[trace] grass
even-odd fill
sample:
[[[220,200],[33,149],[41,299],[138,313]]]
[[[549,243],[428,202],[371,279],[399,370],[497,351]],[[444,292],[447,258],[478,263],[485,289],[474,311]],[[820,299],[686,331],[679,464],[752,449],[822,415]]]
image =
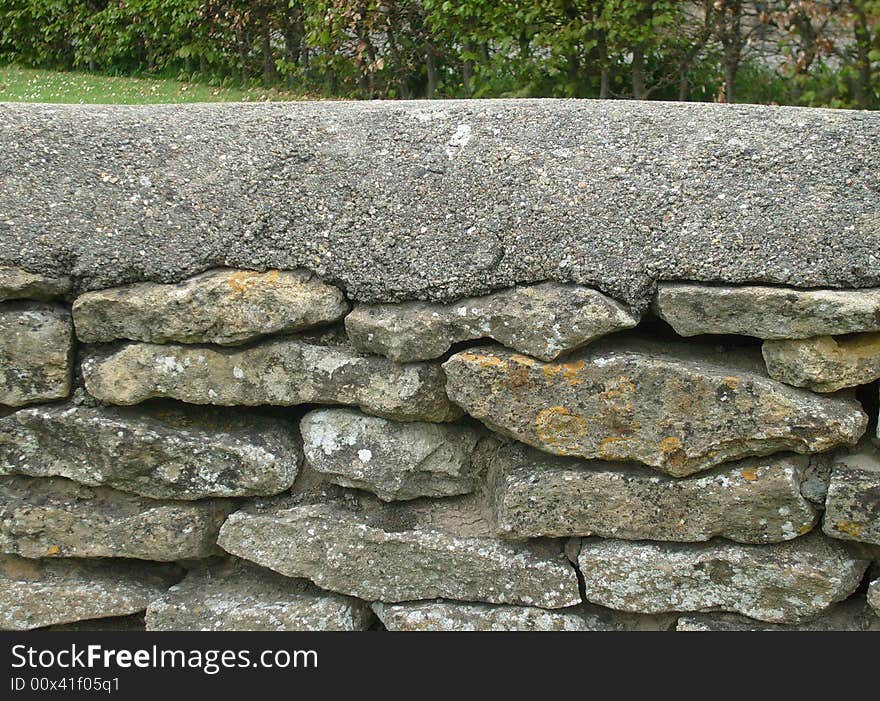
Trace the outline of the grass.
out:
[[[229,88],[163,79],[115,77],[79,72],[57,72],[45,70],[20,68],[15,66],[0,66],[0,101],[87,104],[133,104],[207,102],[247,102],[300,99],[304,96],[273,89],[257,88]]]

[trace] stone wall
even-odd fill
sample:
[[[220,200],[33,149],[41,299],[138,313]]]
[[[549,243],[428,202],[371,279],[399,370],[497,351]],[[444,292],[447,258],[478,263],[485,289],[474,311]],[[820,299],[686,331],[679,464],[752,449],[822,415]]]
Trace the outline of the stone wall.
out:
[[[546,281],[445,302],[360,303],[307,270],[211,270],[175,284],[144,282],[73,295],[71,280],[7,267],[0,270],[0,626],[6,629],[72,628],[174,630],[603,630],[880,629],[880,459],[877,448],[877,381],[880,376],[880,288],[838,290],[659,282],[651,306],[643,311],[584,285]]]
[[[256,105],[102,106],[0,104],[0,627],[5,628],[691,630],[880,628],[880,457],[876,446],[880,352],[880,116],[871,113],[742,106],[551,100]]]

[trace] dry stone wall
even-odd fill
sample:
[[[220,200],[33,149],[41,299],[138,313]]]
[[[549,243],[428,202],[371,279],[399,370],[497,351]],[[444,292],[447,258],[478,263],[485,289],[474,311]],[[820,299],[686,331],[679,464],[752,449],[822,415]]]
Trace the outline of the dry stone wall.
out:
[[[304,268],[280,270],[213,269],[175,283],[145,282],[83,292],[64,277],[6,266],[0,276],[0,628],[19,630],[59,626],[163,630],[880,630],[880,457],[876,424],[880,365],[880,289],[803,289],[794,287],[658,282],[650,304],[634,305],[585,285],[545,280],[447,301],[360,301]]]

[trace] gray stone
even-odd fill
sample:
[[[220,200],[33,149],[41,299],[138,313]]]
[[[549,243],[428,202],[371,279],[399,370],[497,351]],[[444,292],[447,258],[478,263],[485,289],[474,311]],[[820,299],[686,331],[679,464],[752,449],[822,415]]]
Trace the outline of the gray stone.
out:
[[[8,476],[0,478],[0,552],[31,558],[50,557],[118,557],[160,561],[172,561],[207,557],[217,552],[216,539],[220,528],[228,513],[236,508],[232,500],[205,500],[196,502],[156,501],[106,488],[84,486],[62,478],[37,478]]]
[[[144,614],[140,612],[132,615],[93,619],[49,626],[38,629],[47,631],[82,632],[138,632],[145,631]]]
[[[26,630],[82,620],[122,616],[145,610],[149,602],[157,598],[176,580],[176,570],[164,565],[116,560],[28,559],[3,554],[0,558],[0,630]]]
[[[877,616],[880,616],[880,579],[876,579],[869,584],[867,595],[867,601]]]
[[[817,520],[817,510],[800,494],[800,481],[809,459],[804,456],[778,456],[727,464],[698,476],[682,479],[660,476],[641,467],[558,458],[516,444],[504,447],[494,455],[490,472],[497,533],[504,538],[522,538],[596,535],[611,538],[671,541],[705,541],[717,535],[745,543],[767,543],[791,539],[810,531]]]
[[[814,617],[836,602],[847,598],[858,586],[869,562],[852,554],[842,543],[815,533],[782,543],[759,545],[741,545],[718,540],[703,544],[681,544],[592,539],[582,541],[577,561],[584,580],[586,600],[618,610],[644,613],[729,611],[771,623],[798,623]]]
[[[834,458],[833,454],[818,454],[808,456],[809,463],[803,474],[803,478],[801,482],[801,494],[812,503],[824,507]]]
[[[293,424],[245,410],[232,411],[207,408],[164,406],[128,408],[55,405],[21,410],[0,419],[0,473],[39,476],[62,476],[90,486],[106,486],[152,498],[193,499],[277,494],[289,488],[295,480],[301,455],[293,436]]]
[[[321,587],[367,600],[393,602],[437,598],[537,606],[544,608],[563,608],[580,602],[575,572],[565,560],[558,542],[537,541],[521,544],[504,542],[492,534],[490,524],[471,497],[413,501],[385,504],[363,493],[343,495],[332,491],[252,506],[233,514],[222,527],[218,542],[226,551],[291,577],[306,577]]]
[[[365,630],[372,624],[373,616],[368,603],[339,594],[322,591],[306,580],[296,580],[241,562],[223,562],[199,566],[189,572],[185,579],[150,604],[146,614],[147,630],[158,631],[190,630],[199,631],[348,631]]]
[[[464,426],[418,422],[396,422],[365,415],[352,409],[318,409],[305,415],[300,424],[306,458],[311,467],[335,484],[371,491],[385,501],[413,499],[420,496],[443,497],[473,492],[477,484],[479,464],[473,457],[480,443],[494,443],[481,431]]]
[[[610,333],[635,326],[640,319],[621,304],[590,288],[548,282],[536,285],[516,287],[480,297],[462,299],[450,304],[411,302],[399,304],[357,305],[345,320],[346,330],[354,345],[362,350],[384,355],[400,362],[437,358],[446,353],[454,343],[489,337],[508,347],[547,361]]]
[[[736,334],[768,339],[800,339],[829,335],[837,335],[880,330],[880,289],[850,290],[813,290],[751,285],[734,286],[679,283],[660,283],[654,303],[654,311],[682,336],[706,334]]]
[[[674,622],[674,616],[651,616],[619,612],[587,604],[559,610],[548,610],[534,607],[468,603],[439,600],[407,602],[397,604],[375,603],[373,609],[388,631],[590,631],[669,630]]]
[[[45,272],[75,272],[79,289],[99,289],[139,280],[172,282],[213,267],[308,269],[344,287],[352,299],[376,303],[409,299],[455,299],[517,284],[551,279],[593,286],[627,303],[645,304],[656,280],[752,281],[797,287],[880,287],[880,219],[875,175],[880,169],[880,116],[875,112],[746,105],[574,100],[434,100],[428,101],[299,102],[274,104],[97,105],[0,104],[0,213],[0,262]]]
[[[698,614],[679,617],[676,627],[676,631],[702,631],[706,632],[719,631],[836,631],[880,631],[880,616],[876,615],[862,600],[853,599],[835,605],[815,618],[799,624],[790,625],[765,623],[734,614]]]
[[[236,345],[267,335],[293,332],[338,321],[349,309],[342,290],[324,283],[307,270],[257,272],[245,270],[222,269],[210,271],[175,284],[137,283],[132,285],[87,293],[77,298],[73,305],[73,316],[78,338],[86,343],[103,342],[124,339],[157,343],[206,343]]]
[[[91,355],[82,364],[87,391],[98,399],[111,404],[130,405],[155,397],[169,397],[195,404],[240,405],[293,405],[307,403],[329,403],[357,405],[367,412],[402,420],[447,421],[461,414],[444,393],[444,374],[438,364],[398,364],[381,357],[363,356],[344,346],[321,345],[298,339],[287,338],[267,341],[240,349],[131,343],[109,353]]]
[[[860,450],[850,454],[842,454],[837,457],[833,466],[826,499],[826,507],[823,523],[825,533],[836,538],[880,545],[880,452],[866,442]]]
[[[38,273],[33,273],[19,268],[7,267],[0,267],[0,302],[8,300],[25,299],[47,301],[67,294],[71,288],[71,280],[64,276],[49,276]]]
[[[489,428],[550,453],[618,461],[638,461],[674,476],[686,476],[730,460],[782,451],[813,453],[856,443],[867,428],[867,417],[854,397],[822,397],[767,378],[760,357],[742,349],[713,349],[693,344],[664,343],[635,339],[622,343],[600,343],[572,355],[563,363],[545,363],[495,347],[474,349],[453,355],[443,366],[447,376],[447,392],[452,399]]]
[[[65,398],[70,393],[73,349],[73,330],[70,313],[62,307],[43,303],[23,302],[0,303],[0,405],[16,406]]]
[[[799,387],[806,387],[819,392],[833,392],[843,388],[866,384],[880,378],[880,333],[870,333],[836,338],[827,335],[806,339],[764,341],[762,350],[769,375],[777,380]]]

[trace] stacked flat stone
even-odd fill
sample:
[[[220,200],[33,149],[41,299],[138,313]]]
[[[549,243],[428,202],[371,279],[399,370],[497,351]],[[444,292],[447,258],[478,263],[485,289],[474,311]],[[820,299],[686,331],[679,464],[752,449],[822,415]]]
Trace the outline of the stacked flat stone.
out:
[[[879,378],[874,335],[880,334],[880,291],[659,283],[652,309],[678,336],[641,321],[637,310],[586,286],[545,281],[449,302],[358,303],[307,270],[210,270],[178,283],[145,282],[83,293],[67,309],[70,281],[0,267],[0,610],[0,627],[18,629],[78,624],[186,630],[707,630],[879,628],[878,581],[870,566],[880,540],[880,456],[865,435],[869,420],[853,390]],[[748,339],[731,345],[731,336],[762,339],[762,352]]]

